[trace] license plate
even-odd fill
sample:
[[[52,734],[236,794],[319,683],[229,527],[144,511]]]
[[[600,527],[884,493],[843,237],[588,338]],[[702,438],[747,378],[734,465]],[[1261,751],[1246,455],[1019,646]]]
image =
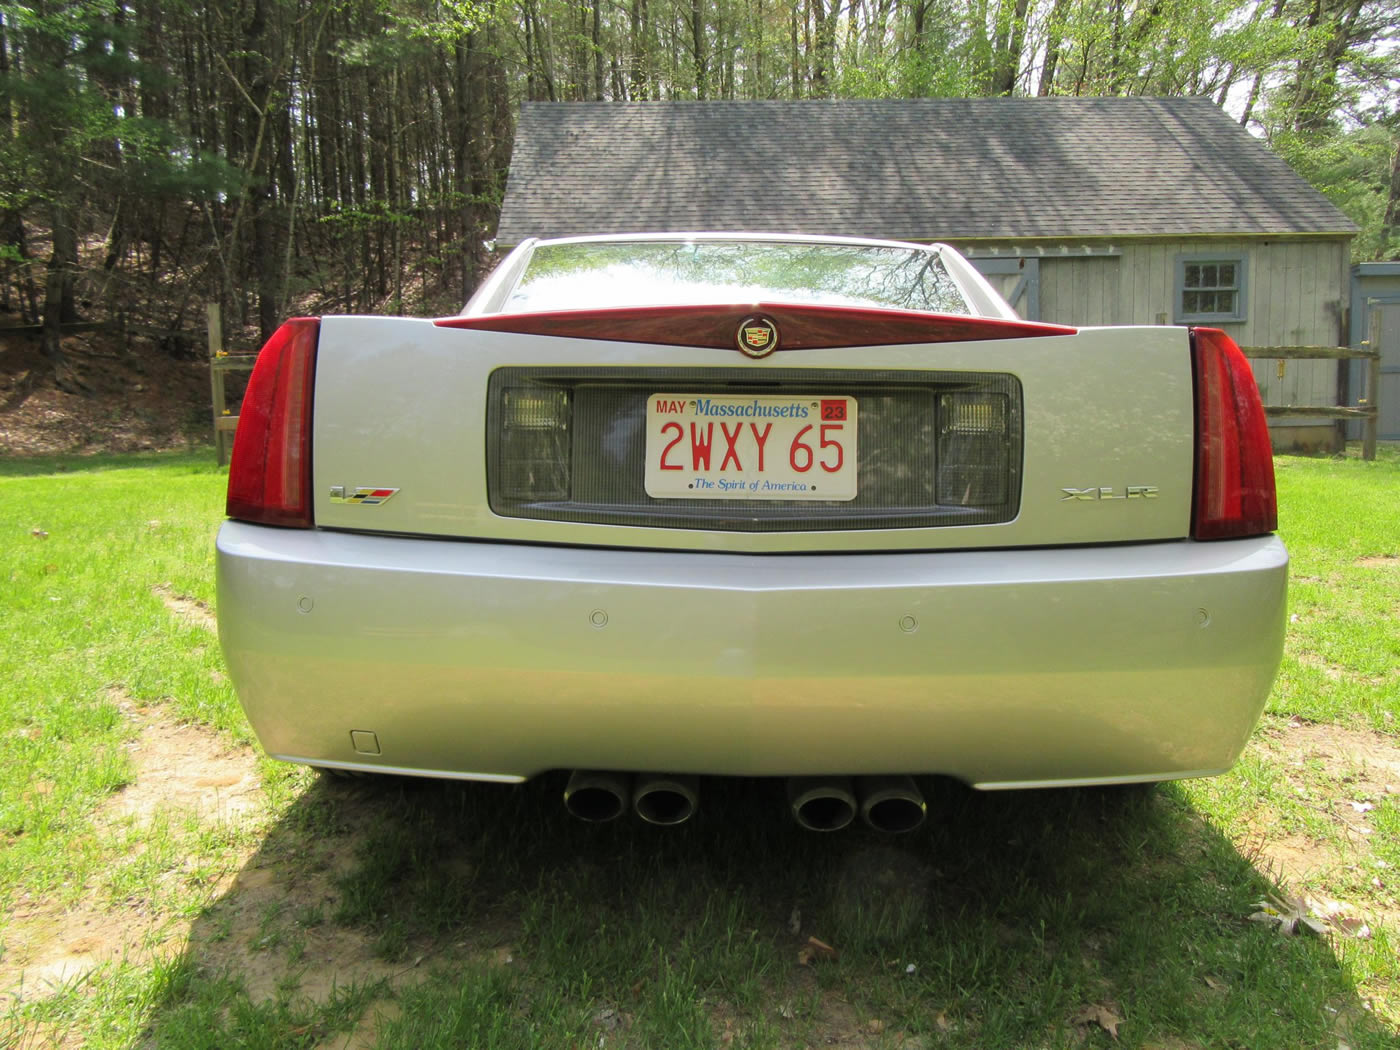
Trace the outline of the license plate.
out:
[[[712,395],[656,392],[647,399],[645,492],[653,498],[851,501],[857,494],[857,400],[851,396]]]

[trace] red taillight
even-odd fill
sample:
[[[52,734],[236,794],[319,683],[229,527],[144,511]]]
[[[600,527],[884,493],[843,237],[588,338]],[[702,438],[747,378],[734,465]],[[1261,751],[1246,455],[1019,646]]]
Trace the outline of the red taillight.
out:
[[[1218,329],[1192,328],[1191,333],[1196,400],[1196,457],[1192,528],[1194,539],[1221,539],[1266,534],[1277,527],[1277,507],[1271,445],[1265,414],[1249,361],[1230,337]]]
[[[440,327],[719,349],[735,349],[739,323],[757,312],[773,319],[778,329],[778,350],[792,350],[984,340],[1074,334],[1075,328],[1043,323],[886,309],[762,303],[750,305],[633,307],[443,318],[434,323]]]
[[[307,528],[313,525],[310,491],[310,454],[312,395],[319,322],[318,318],[294,318],[281,325],[258,354],[242,403],[231,456],[226,511],[230,517],[257,523]]]

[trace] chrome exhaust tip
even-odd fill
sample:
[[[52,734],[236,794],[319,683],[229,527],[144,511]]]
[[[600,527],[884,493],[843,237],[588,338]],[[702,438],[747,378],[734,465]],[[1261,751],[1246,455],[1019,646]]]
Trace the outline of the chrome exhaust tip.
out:
[[[793,817],[800,826],[808,830],[826,832],[839,830],[851,823],[858,811],[850,777],[823,778],[819,777],[792,777],[787,782],[787,796]]]
[[[683,823],[691,818],[698,809],[699,799],[698,777],[685,775],[644,774],[637,777],[632,792],[632,805],[638,816],[648,823],[661,826],[671,826]]]
[[[575,770],[570,776],[564,791],[564,804],[567,811],[576,818],[595,823],[611,821],[621,815],[626,808],[630,794],[630,777],[624,774],[602,771]]]
[[[858,778],[857,783],[862,818],[871,828],[888,833],[901,833],[911,831],[923,824],[927,814],[927,804],[910,776],[873,776]]]

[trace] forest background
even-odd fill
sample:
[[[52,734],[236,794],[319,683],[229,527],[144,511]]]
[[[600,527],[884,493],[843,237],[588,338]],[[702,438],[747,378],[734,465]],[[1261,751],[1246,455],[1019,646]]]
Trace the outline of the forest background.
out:
[[[0,6],[0,106],[9,132],[0,139],[0,305],[13,323],[40,326],[43,352],[60,388],[82,387],[60,339],[66,323],[96,321],[120,333],[155,335],[172,358],[202,355],[203,306],[218,301],[230,327],[264,339],[288,312],[455,312],[491,264],[491,240],[509,163],[515,114],[522,100],[642,100],[1039,95],[1206,95],[1264,140],[1360,225],[1356,259],[1400,259],[1400,0],[445,0],[42,0]]]

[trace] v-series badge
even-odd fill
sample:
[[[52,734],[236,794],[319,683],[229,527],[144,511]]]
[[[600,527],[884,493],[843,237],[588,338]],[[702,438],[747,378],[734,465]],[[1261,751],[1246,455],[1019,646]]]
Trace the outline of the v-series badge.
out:
[[[386,502],[399,491],[399,488],[331,486],[330,490],[329,501],[336,504],[371,505],[379,505]]]
[[[1136,485],[1123,487],[1121,491],[1114,486],[1087,488],[1083,489],[1066,487],[1061,489],[1060,501],[1075,501],[1098,502],[1129,499],[1158,499],[1159,491],[1157,486]]]

